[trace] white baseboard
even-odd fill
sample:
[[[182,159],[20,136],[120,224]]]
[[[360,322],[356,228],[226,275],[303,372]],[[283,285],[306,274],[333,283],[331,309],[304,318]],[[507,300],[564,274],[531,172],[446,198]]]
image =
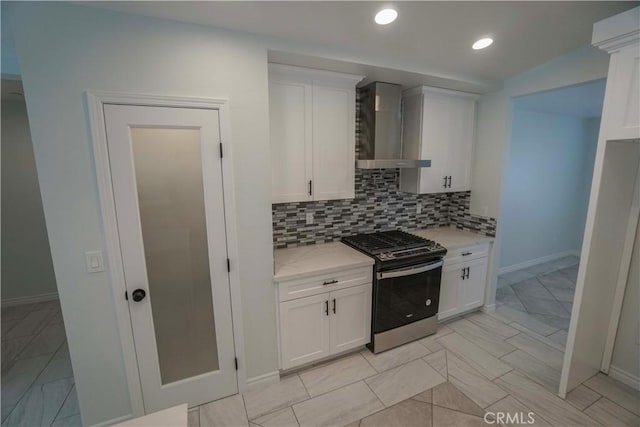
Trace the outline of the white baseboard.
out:
[[[278,382],[280,379],[280,375],[279,371],[274,371],[262,375],[246,379],[246,389],[248,390],[252,388],[260,385],[264,385]]]
[[[4,299],[0,302],[0,307],[5,307],[21,305],[49,301],[59,299],[57,291],[52,293],[42,294],[38,295],[23,297],[12,298]]]
[[[609,376],[614,379],[619,381],[635,389],[640,391],[640,378],[637,377],[621,369],[611,365],[609,369]]]
[[[496,309],[496,304],[494,303],[495,304],[485,305],[481,308],[481,310],[482,312],[487,313],[495,313]]]
[[[576,250],[569,250],[549,255],[531,260],[523,262],[509,266],[498,268],[498,275],[501,275],[526,268],[552,261],[568,256],[580,256],[580,251]]]

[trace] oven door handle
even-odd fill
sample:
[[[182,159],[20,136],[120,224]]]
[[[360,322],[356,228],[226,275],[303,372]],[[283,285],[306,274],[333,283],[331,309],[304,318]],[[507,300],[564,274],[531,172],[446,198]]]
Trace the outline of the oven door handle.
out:
[[[443,260],[438,260],[440,261],[432,262],[427,264],[423,264],[413,267],[405,269],[391,271],[378,273],[377,278],[381,280],[392,278],[407,276],[421,273],[436,269],[443,266]]]

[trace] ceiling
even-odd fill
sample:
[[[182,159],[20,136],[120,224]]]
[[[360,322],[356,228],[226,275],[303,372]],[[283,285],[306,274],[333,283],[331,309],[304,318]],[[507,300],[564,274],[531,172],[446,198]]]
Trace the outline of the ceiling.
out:
[[[640,2],[603,1],[585,2],[545,1],[522,2],[515,1],[501,2],[462,1],[458,2],[392,2],[399,13],[398,19],[390,25],[380,26],[373,23],[373,15],[385,4],[377,2],[343,2],[311,1],[307,2],[183,1],[150,2],[140,1],[83,2],[87,5],[130,13],[219,27],[288,40],[343,49],[400,64],[407,63],[423,65],[426,70],[438,69],[443,74],[460,75],[491,82],[502,81],[562,54],[589,44],[594,22],[637,6]],[[492,35],[496,42],[484,51],[471,50],[472,42],[485,35]]]
[[[591,82],[519,97],[515,99],[515,104],[516,108],[533,111],[559,114],[568,115],[585,118],[590,118],[601,117],[605,92],[606,80],[602,79]]]

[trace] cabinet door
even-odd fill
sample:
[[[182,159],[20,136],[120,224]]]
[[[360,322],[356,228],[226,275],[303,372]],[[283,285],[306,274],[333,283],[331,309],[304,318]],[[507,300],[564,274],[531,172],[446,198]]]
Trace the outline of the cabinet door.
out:
[[[619,50],[611,55],[609,70],[606,86],[605,100],[601,128],[601,134],[606,140],[629,139],[636,139],[640,137],[640,49],[637,43]]]
[[[454,264],[444,266],[441,280],[440,295],[438,310],[438,320],[442,320],[461,312],[460,298],[463,264]]]
[[[487,263],[488,258],[481,258],[463,264],[463,267],[468,269],[464,280],[461,281],[461,309],[462,311],[478,307],[483,305],[484,301],[486,285]]]
[[[431,168],[419,168],[420,179],[419,180],[419,193],[435,193],[448,191],[444,184],[444,179],[448,174],[447,144],[450,139],[451,127],[450,107],[451,101],[450,97],[434,94],[424,94],[421,151],[420,159],[431,160]]]
[[[458,191],[466,191],[470,190],[471,165],[473,150],[473,145],[475,130],[475,100],[472,99],[452,97],[450,100],[450,128],[448,132],[450,138],[447,145],[447,154],[446,175],[450,176],[450,187],[446,190],[451,192]]]
[[[331,353],[333,354],[341,352],[367,344],[370,340],[371,332],[372,284],[367,284],[349,288],[342,290],[330,293],[331,331]]]
[[[355,169],[355,88],[347,88],[322,86],[315,84],[313,90],[313,200],[349,199],[354,197]]]
[[[287,369],[325,357],[330,354],[330,338],[329,293],[323,294],[280,303],[280,325],[282,369]]]
[[[272,169],[272,202],[277,203],[312,200],[309,190],[309,182],[312,178],[312,85],[299,82],[288,82],[281,80],[270,80],[269,87],[270,138]]]

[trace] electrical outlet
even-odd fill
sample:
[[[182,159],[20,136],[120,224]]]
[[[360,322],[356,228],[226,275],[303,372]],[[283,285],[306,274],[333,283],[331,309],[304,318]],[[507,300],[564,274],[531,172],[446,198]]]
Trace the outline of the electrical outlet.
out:
[[[314,215],[312,212],[308,212],[307,214],[306,212],[306,224],[309,225],[313,224],[314,222]]]
[[[416,214],[421,214],[422,212],[422,203],[417,203],[416,208]]]
[[[487,206],[483,206],[482,208],[481,206],[481,216],[486,217],[488,217],[488,208]]]

